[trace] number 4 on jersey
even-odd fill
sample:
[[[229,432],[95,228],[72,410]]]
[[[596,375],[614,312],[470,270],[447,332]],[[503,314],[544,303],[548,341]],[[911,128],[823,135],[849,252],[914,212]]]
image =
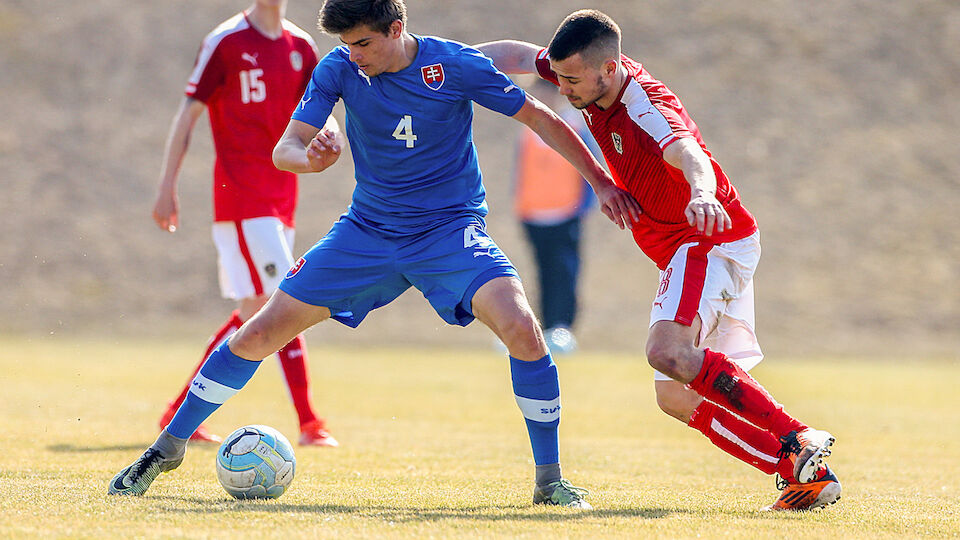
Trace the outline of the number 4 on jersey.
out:
[[[404,115],[397,125],[392,135],[397,140],[405,141],[406,145],[406,148],[414,148],[414,143],[417,139],[417,135],[413,133],[412,124],[412,115]]]

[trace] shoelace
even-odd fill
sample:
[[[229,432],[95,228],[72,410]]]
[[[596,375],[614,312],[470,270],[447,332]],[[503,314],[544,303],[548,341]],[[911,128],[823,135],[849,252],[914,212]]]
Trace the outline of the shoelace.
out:
[[[778,473],[776,473],[775,476],[776,489],[780,491],[785,490],[790,483],[785,479]]]
[[[780,450],[777,453],[777,457],[782,459],[787,457],[791,454],[798,454],[802,451],[803,447],[799,441],[797,431],[793,430],[786,435],[780,437],[779,441],[782,445]]]
[[[144,454],[136,463],[133,470],[131,470],[132,476],[139,478],[146,471],[157,462],[163,459],[158,450],[150,448]]]
[[[566,479],[561,479],[558,483],[559,485],[553,490],[555,491],[561,489],[561,488],[572,495],[573,499],[578,500],[583,499],[590,492],[585,488],[574,486]]]

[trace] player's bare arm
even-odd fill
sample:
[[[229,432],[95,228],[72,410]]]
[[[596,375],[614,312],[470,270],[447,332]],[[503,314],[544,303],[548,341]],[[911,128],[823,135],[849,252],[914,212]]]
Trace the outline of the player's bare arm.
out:
[[[732,220],[722,205],[716,198],[717,181],[711,161],[696,140],[689,138],[682,138],[664,149],[663,157],[668,164],[682,171],[691,188],[691,199],[684,212],[689,224],[696,227],[698,231],[710,237],[715,229],[719,233],[732,227]]]
[[[536,57],[542,47],[531,43],[515,40],[499,40],[475,45],[474,47],[493,60],[495,67],[506,74],[517,74],[536,73]]]
[[[641,212],[639,205],[629,193],[616,186],[612,178],[593,156],[573,129],[551,110],[533,97],[528,95],[525,103],[513,118],[525,124],[540,136],[542,140],[569,161],[591,185],[597,195],[602,212],[622,230],[638,220]]]
[[[172,122],[165,145],[165,149],[157,195],[152,214],[154,220],[161,229],[170,232],[175,232],[179,224],[178,220],[179,206],[177,194],[177,184],[179,172],[185,155],[189,147],[190,138],[196,122],[204,110],[205,104],[201,101],[186,96],[181,102],[180,106]]]
[[[273,151],[273,159],[275,166],[279,169],[297,173],[310,173],[321,172],[337,161],[341,152],[345,140],[336,121],[330,116],[323,129],[319,129],[309,124],[296,120],[291,120]]]

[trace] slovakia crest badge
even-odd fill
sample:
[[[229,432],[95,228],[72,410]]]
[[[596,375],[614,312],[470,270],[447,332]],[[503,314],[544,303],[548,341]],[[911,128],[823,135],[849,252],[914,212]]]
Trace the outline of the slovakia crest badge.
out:
[[[302,256],[288,272],[285,277],[289,278],[292,277],[298,273],[305,263],[305,258]]]
[[[421,67],[422,80],[427,87],[435,91],[440,89],[444,82],[444,71],[441,63],[437,63],[430,65]]]

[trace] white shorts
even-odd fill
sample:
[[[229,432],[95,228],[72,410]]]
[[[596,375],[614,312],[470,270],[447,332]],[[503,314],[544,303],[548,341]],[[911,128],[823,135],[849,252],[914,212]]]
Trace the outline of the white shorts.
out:
[[[699,314],[702,324],[696,345],[723,353],[745,370],[750,370],[764,358],[756,336],[753,285],[753,276],[760,257],[759,231],[745,239],[719,245],[692,243],[682,245],[673,256],[667,268],[660,272],[660,285],[651,310],[650,326],[664,319],[690,325]],[[654,380],[673,380],[656,370]]]
[[[212,229],[212,236],[218,253],[219,280],[222,297],[237,300],[272,294],[293,264],[292,249],[294,238],[294,229],[285,226],[277,217],[259,217],[233,222],[214,222]]]

